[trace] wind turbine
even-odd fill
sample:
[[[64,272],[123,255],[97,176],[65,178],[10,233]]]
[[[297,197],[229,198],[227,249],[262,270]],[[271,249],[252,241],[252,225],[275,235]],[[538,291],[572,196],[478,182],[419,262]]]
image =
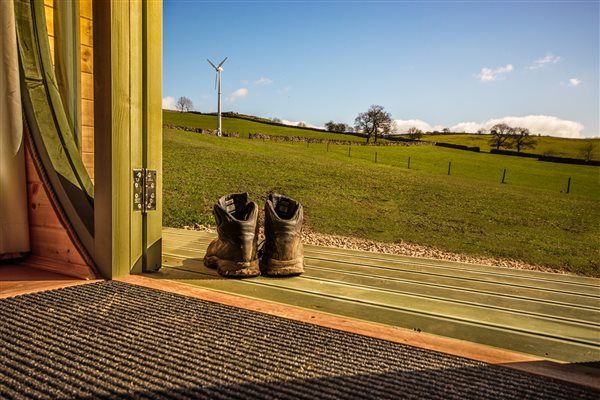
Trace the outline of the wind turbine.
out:
[[[221,123],[221,73],[223,70],[222,66],[227,59],[226,56],[217,66],[208,59],[207,60],[210,65],[214,68],[216,72],[215,81],[215,89],[217,89],[217,81],[218,83],[218,119],[217,136],[222,136]]]

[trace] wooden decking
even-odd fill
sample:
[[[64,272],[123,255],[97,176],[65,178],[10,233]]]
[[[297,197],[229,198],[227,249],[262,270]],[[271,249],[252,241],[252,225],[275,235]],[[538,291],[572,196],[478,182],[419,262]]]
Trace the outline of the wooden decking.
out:
[[[222,279],[215,271],[203,266],[202,259],[205,249],[214,235],[201,232],[164,228],[163,269],[152,277],[176,281],[222,293],[271,302],[368,322],[477,343],[540,357],[568,362],[600,362],[600,283],[598,279],[474,265],[314,246],[305,246],[306,273],[299,277],[278,279],[262,277],[243,280]]]

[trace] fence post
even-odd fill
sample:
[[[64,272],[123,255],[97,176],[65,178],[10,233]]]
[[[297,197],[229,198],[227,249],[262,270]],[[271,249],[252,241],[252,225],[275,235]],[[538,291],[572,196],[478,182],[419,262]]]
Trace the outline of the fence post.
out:
[[[307,148],[309,148],[309,143],[311,143],[307,141]]]
[[[352,156],[351,155],[351,146],[349,146],[348,153],[348,157]]]
[[[451,175],[451,161],[449,161],[448,168],[448,175]]]
[[[410,169],[410,166],[411,158],[409,155],[408,160],[408,169]]]
[[[377,163],[378,154],[379,153],[375,152],[375,163]]]
[[[327,152],[329,152],[329,142],[327,142]]]
[[[506,169],[504,169],[502,180],[501,184],[502,183],[503,184],[505,183]]]
[[[569,177],[568,180],[567,190],[566,193],[569,194],[570,192],[571,181],[571,177]]]

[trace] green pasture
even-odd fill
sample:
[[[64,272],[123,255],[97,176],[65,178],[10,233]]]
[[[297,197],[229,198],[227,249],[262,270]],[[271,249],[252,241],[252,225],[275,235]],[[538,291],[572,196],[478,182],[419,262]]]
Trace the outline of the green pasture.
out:
[[[366,140],[356,136],[333,133],[329,133],[316,130],[306,129],[300,129],[293,127],[273,125],[237,118],[222,117],[222,131],[239,133],[241,138],[247,138],[249,133],[260,133],[279,136],[296,136],[317,139],[340,140],[362,142]],[[205,129],[216,129],[217,125],[217,117],[213,115],[206,115],[191,113],[185,113],[164,110],[163,113],[163,124],[179,125]]]
[[[262,205],[267,194],[272,191],[286,194],[304,203],[307,223],[317,232],[361,237],[390,242],[406,241],[459,253],[516,259],[587,275],[600,276],[600,195],[599,168],[549,163],[529,159],[468,152],[430,146],[398,147],[374,147],[352,146],[348,157],[348,146],[318,144],[269,142],[245,139],[221,138],[170,129],[164,129],[164,222],[166,226],[179,227],[196,223],[215,224],[210,211],[217,198],[227,193],[247,191]],[[568,177],[571,177],[571,193],[565,194]],[[504,167],[507,171],[506,184],[500,184]],[[170,113],[165,113],[165,123],[173,123]],[[452,162],[451,176],[447,174],[448,161]],[[412,163],[408,169],[408,156]]]
[[[536,136],[537,143],[534,149],[529,148],[521,150],[524,152],[543,155],[549,155],[572,158],[584,158],[584,151],[591,141],[593,148],[592,155],[592,159],[600,160],[600,139],[577,139],[563,138],[544,136]],[[452,134],[450,135],[423,135],[422,140],[464,145],[472,147],[479,147],[482,151],[489,152],[492,147],[489,145],[490,135],[466,134],[460,134],[456,135]],[[515,151],[517,149],[508,149]]]

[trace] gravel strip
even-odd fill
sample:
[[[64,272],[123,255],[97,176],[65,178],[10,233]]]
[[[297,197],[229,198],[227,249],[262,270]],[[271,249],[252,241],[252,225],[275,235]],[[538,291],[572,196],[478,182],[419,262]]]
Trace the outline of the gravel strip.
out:
[[[473,256],[449,252],[432,247],[425,246],[403,242],[399,243],[389,243],[360,238],[336,235],[331,235],[313,232],[306,224],[303,229],[303,243],[312,245],[373,252],[406,256],[451,261],[471,264],[527,270],[556,273],[567,275],[571,273],[539,265],[531,264],[517,260],[490,257],[480,256]],[[213,233],[217,234],[216,227],[211,225],[195,224],[192,226],[185,226],[184,229]],[[265,237],[261,222],[260,234],[261,240]]]

